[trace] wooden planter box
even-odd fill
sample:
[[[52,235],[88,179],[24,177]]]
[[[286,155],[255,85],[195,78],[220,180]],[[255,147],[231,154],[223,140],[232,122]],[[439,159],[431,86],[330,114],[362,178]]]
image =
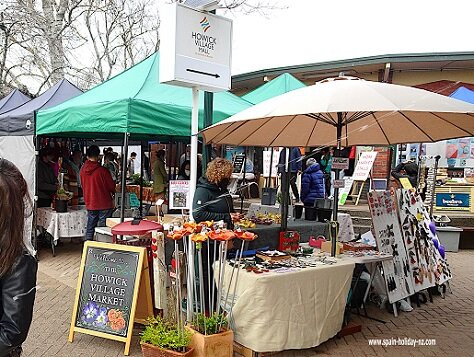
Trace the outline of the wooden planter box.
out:
[[[179,352],[168,350],[162,349],[156,346],[147,343],[141,342],[142,356],[145,357],[182,357],[180,356],[189,357],[194,356],[194,352],[193,348],[188,348],[190,349],[186,352]]]
[[[194,330],[188,326],[186,326],[186,329],[193,333],[190,346],[194,349],[194,357],[233,357],[233,342],[234,336],[232,330],[228,330],[224,332],[218,334],[210,335],[204,335]]]

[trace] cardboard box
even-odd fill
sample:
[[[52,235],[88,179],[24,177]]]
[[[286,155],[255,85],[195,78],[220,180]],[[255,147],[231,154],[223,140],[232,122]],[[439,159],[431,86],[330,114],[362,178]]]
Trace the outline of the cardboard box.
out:
[[[325,241],[327,242],[323,242],[321,246],[321,251],[331,253],[331,245],[332,245],[331,241]],[[343,244],[339,242],[337,242],[336,247],[336,255],[338,255],[342,253],[343,251]]]

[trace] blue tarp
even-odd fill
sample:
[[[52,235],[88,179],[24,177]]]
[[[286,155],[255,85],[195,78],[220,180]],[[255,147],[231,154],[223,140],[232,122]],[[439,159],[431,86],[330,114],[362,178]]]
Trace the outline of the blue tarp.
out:
[[[2,114],[19,106],[25,103],[31,99],[31,98],[27,96],[17,89],[11,91],[8,95],[0,100],[0,114]]]
[[[450,95],[450,97],[467,102],[474,104],[474,91],[467,88],[463,86],[461,86],[455,91]]]

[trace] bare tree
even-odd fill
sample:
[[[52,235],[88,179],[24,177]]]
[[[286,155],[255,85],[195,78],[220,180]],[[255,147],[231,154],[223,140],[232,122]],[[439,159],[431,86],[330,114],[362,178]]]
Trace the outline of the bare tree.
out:
[[[36,94],[65,76],[69,76],[80,87],[86,89],[109,78],[119,72],[131,66],[158,50],[160,41],[159,36],[160,21],[155,0],[3,0],[0,4],[0,70],[0,95],[11,87],[20,87],[25,84],[35,89],[32,94]],[[235,12],[251,13],[257,11],[261,13],[278,8],[278,1],[254,0],[220,0],[220,8]]]
[[[89,66],[77,69],[83,81],[92,81],[87,87],[92,84],[99,83],[109,78],[119,70],[126,69],[155,51],[157,47],[157,36],[159,25],[158,16],[149,10],[152,6],[152,0],[112,0],[105,2],[93,0],[84,0],[83,23],[79,23],[76,27],[84,42],[82,49],[89,49],[91,56]]]

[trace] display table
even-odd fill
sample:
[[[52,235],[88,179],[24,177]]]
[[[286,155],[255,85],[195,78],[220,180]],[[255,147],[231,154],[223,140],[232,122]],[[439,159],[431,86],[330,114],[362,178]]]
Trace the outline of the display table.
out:
[[[87,220],[87,211],[85,206],[77,206],[73,207],[68,207],[68,212],[63,213],[59,213],[50,208],[37,208],[37,225],[43,228],[53,237],[55,246],[60,238],[84,237],[86,232]]]
[[[314,221],[309,221],[301,219],[295,220],[290,219],[287,226],[287,230],[299,231],[300,235],[300,242],[308,242],[311,235],[315,237],[322,235],[328,238],[329,232],[328,224]],[[249,248],[251,249],[268,246],[271,249],[277,249],[279,245],[280,224],[273,224],[269,225],[259,225],[255,228],[246,229],[257,234],[260,237],[256,240],[250,243]],[[338,213],[338,220],[340,224],[339,233],[339,241],[346,242],[355,238],[352,222],[350,215],[343,213]]]
[[[338,215],[339,229],[338,240],[341,242],[345,242],[353,240],[355,237],[352,219],[350,215],[346,213],[339,212]],[[270,205],[263,205],[259,203],[251,203],[248,212],[248,217],[256,216],[258,214],[280,214],[280,206],[278,205],[268,206]],[[307,222],[309,224],[314,224],[314,221],[307,221],[303,220],[303,222]],[[327,235],[327,230],[318,234]],[[289,207],[289,212],[292,212],[292,206]],[[291,219],[289,223],[290,226]],[[297,220],[298,222],[302,220]]]
[[[268,352],[308,348],[316,346],[335,336],[341,329],[343,321],[344,313],[355,263],[347,259],[339,260],[336,264],[311,267],[292,272],[278,273],[274,272],[259,274],[242,270],[239,276],[236,293],[236,301],[233,311],[235,341],[244,346],[256,352]],[[225,269],[224,288],[229,284],[232,269],[229,264]]]

